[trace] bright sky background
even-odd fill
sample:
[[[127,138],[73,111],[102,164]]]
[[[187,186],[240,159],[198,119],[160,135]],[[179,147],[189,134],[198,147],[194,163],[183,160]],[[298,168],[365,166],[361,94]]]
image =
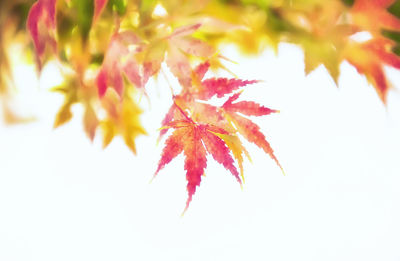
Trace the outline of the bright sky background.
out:
[[[205,177],[185,215],[180,217],[187,197],[183,157],[179,157],[159,173],[158,177],[150,184],[163,144],[156,145],[157,129],[164,114],[170,105],[169,91],[161,76],[159,86],[149,85],[150,105],[144,97],[142,102],[145,110],[142,121],[151,135],[137,139],[138,155],[134,156],[124,145],[121,139],[116,139],[107,149],[102,150],[99,136],[92,145],[83,132],[80,107],[74,108],[75,116],[71,122],[56,130],[52,129],[55,114],[62,101],[62,96],[46,91],[57,79],[56,72],[49,67],[38,84],[31,66],[16,67],[17,83],[24,90],[17,101],[21,111],[36,116],[39,120],[31,124],[0,128],[0,260],[46,261],[131,260],[149,261],[169,260],[173,261],[244,260],[325,260],[400,260],[400,94],[397,90],[390,93],[387,108],[382,105],[372,87],[348,64],[342,64],[338,90],[322,66],[305,78],[302,52],[296,47],[282,43],[277,56],[271,51],[266,51],[260,58],[243,58],[232,48],[227,47],[223,54],[239,63],[228,65],[241,78],[260,79],[264,82],[247,88],[243,96],[269,107],[281,110],[280,114],[253,119],[259,124],[271,143],[287,174],[283,176],[271,159],[252,144],[247,144],[254,163],[245,162],[246,182],[242,191],[230,173],[210,159]],[[393,82],[400,82],[400,72],[390,73]]]

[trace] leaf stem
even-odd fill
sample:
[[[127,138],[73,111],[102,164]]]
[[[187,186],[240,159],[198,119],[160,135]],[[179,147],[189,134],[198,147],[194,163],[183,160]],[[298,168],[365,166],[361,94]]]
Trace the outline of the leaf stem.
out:
[[[171,84],[168,78],[167,77],[167,76],[163,68],[161,68],[161,72],[167,83],[170,89],[171,93],[171,94],[174,98],[175,95]]]
[[[186,119],[192,123],[195,124],[195,123],[184,111],[176,102],[174,98],[174,104]]]

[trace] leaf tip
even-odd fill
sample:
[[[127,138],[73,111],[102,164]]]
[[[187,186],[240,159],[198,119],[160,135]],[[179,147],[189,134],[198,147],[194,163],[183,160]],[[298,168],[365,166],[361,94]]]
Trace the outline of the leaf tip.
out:
[[[154,173],[152,177],[149,181],[149,184],[153,184],[152,183],[155,179],[158,173],[158,171],[157,169],[156,173]]]

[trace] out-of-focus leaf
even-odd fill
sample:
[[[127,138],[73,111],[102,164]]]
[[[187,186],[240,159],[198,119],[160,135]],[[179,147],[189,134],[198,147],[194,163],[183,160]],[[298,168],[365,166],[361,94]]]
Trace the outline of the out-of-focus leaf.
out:
[[[176,29],[172,33],[168,38],[168,42],[167,57],[166,61],[169,68],[174,75],[179,81],[182,86],[190,86],[192,81],[191,76],[191,68],[188,55],[191,55],[196,57],[200,57],[204,59],[208,59],[215,53],[215,49],[210,46],[206,43],[198,39],[192,37],[191,35],[198,30],[201,26],[201,24],[193,24],[191,25],[183,26]]]
[[[56,42],[54,36],[55,31],[56,27],[56,0],[39,0],[33,4],[29,12],[27,20],[27,28],[29,31],[33,40],[38,58],[38,64],[40,69],[41,65],[41,60],[40,60],[44,53],[46,44],[50,43],[54,50],[56,49]]]
[[[400,19],[386,10],[395,1],[391,0],[382,0],[378,1],[362,0],[356,0],[352,8],[352,18],[355,24],[362,27],[364,30],[368,30],[372,33],[380,33],[381,29],[394,30],[400,30]],[[373,19],[370,18],[373,17]]]
[[[392,52],[393,42],[382,38],[380,39],[375,39],[362,43],[353,43],[347,47],[344,54],[346,58],[351,64],[355,66],[359,73],[364,74],[368,80],[374,87],[381,100],[385,103],[390,86],[384,71],[384,66],[387,65],[395,68],[400,69],[400,57],[393,53]]]
[[[348,6],[352,6],[354,4],[354,0],[342,0],[343,3]]]
[[[400,1],[398,0],[396,0],[388,9],[389,12],[394,15],[398,18],[400,18]]]
[[[104,9],[104,8],[107,4],[108,0],[94,0],[94,9],[93,20],[93,24],[95,24],[99,18]]]
[[[57,114],[54,124],[54,128],[57,128],[71,120],[72,116],[71,107],[75,104],[82,104],[84,109],[83,124],[85,132],[90,139],[93,140],[99,123],[97,115],[94,104],[92,103],[93,99],[93,89],[86,86],[82,86],[77,79],[73,76],[68,76],[66,81],[63,85],[53,88],[53,91],[58,92],[64,95],[65,99],[63,104]]]
[[[75,20],[80,32],[81,36],[84,41],[88,38],[89,34],[91,28],[94,15],[94,11],[95,5],[94,0],[72,0],[72,6],[76,11],[76,18]]]
[[[112,3],[113,9],[115,11],[121,16],[125,14],[127,9],[127,1],[129,0],[110,0],[110,3]]]
[[[154,10],[154,9],[158,2],[158,0],[140,0],[139,11],[140,9],[140,24],[141,26],[145,26],[149,24],[152,20],[152,13]]]
[[[83,119],[85,131],[90,139],[93,140],[95,136],[96,130],[99,124],[99,121],[95,112],[93,108],[89,103],[85,108],[84,119]]]
[[[54,123],[54,128],[60,127],[62,125],[71,120],[72,116],[71,109],[72,105],[73,105],[78,102],[78,89],[75,82],[71,81],[72,82],[68,82],[61,86],[54,88],[53,91],[58,92],[64,95],[65,99],[63,104],[57,114]]]
[[[103,146],[106,147],[113,139],[116,135],[120,135],[131,151],[136,154],[136,149],[135,140],[138,136],[147,134],[140,122],[140,116],[143,112],[134,100],[132,96],[126,93],[122,102],[120,100],[112,91],[108,91],[102,99],[102,105],[107,113],[107,117],[99,122],[103,132]]]
[[[382,33],[383,36],[392,40],[399,44],[400,42],[400,31],[394,31],[387,30],[383,30]],[[400,28],[398,29],[400,30]]]
[[[72,103],[68,101],[64,103],[58,112],[54,123],[54,128],[56,128],[62,125],[71,120],[72,117],[71,108]]]
[[[131,83],[140,84],[135,87],[143,87],[148,78],[144,81],[144,76],[139,74],[138,64],[133,59],[133,55],[139,50],[130,51],[129,46],[138,46],[141,41],[134,33],[125,31],[113,35],[111,40],[101,67],[96,78],[96,84],[98,88],[99,97],[103,97],[108,87],[113,87],[118,94],[122,97],[124,87],[123,72],[126,73]]]

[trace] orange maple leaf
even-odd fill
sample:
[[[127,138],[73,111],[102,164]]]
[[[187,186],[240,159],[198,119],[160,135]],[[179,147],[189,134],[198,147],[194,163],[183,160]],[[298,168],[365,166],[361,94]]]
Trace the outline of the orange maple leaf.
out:
[[[396,0],[356,0],[352,8],[352,12],[353,22],[365,30],[369,30],[371,33],[375,33],[380,34],[380,30],[383,28],[391,30],[400,30],[400,19],[388,12],[387,8],[391,6]],[[370,18],[373,17],[373,19]]]
[[[375,39],[362,43],[352,43],[347,46],[344,52],[345,59],[349,61],[353,65],[354,65],[359,73],[366,75],[367,79],[372,83],[381,100],[385,103],[386,101],[387,94],[390,88],[390,84],[386,77],[384,70],[385,65],[400,69],[400,57],[391,52],[394,44],[391,40],[380,38],[379,39]]]

